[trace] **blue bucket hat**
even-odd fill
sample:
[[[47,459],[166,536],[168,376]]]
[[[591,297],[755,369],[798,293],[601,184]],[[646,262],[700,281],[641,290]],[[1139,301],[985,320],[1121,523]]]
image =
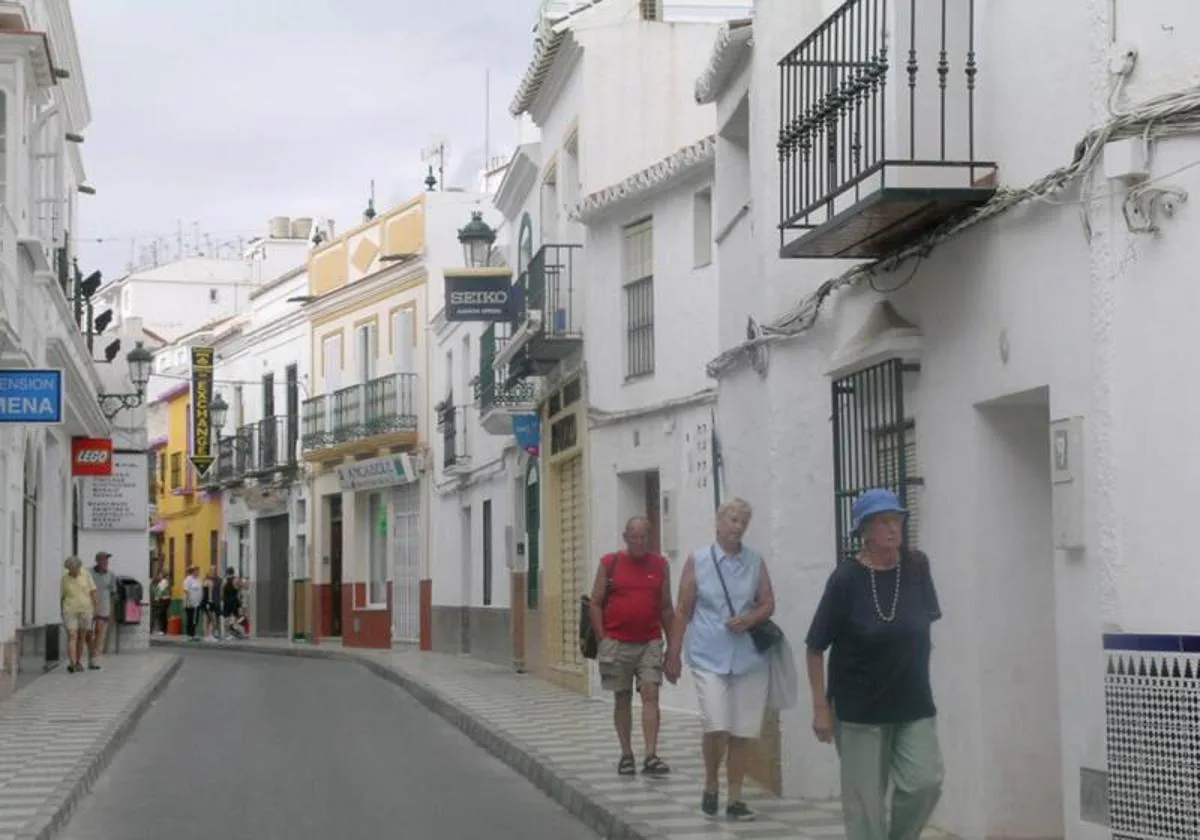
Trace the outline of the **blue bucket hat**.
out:
[[[901,504],[897,496],[889,490],[881,488],[874,488],[864,492],[855,501],[852,508],[852,532],[857,534],[866,520],[872,516],[883,513],[898,513],[906,516],[908,512]]]

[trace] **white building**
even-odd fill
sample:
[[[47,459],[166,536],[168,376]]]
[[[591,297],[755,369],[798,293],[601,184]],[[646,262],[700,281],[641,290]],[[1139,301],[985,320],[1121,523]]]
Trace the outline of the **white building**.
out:
[[[480,405],[491,406],[484,394],[492,395],[485,369],[494,353],[494,326],[485,322],[450,320],[445,299],[434,302],[429,331],[433,346],[429,373],[436,414],[432,466],[427,468],[432,480],[432,515],[435,586],[432,616],[432,648],[440,652],[461,652],[506,665],[514,665],[513,587],[509,572],[515,558],[517,533],[524,531],[524,522],[517,519],[523,494],[522,458],[511,435],[490,435],[480,421]],[[487,265],[468,264],[466,253],[457,260],[460,266],[445,266],[442,276],[449,289],[459,278],[491,277],[499,284],[511,283],[511,271],[503,266],[503,252],[508,239],[499,214],[486,204],[476,212],[498,239],[497,244],[480,250],[490,252]]]
[[[434,645],[433,614],[443,605],[460,614],[458,540],[443,551],[431,522],[432,483],[438,422],[431,370],[433,365],[453,366],[453,359],[434,358],[434,342],[427,328],[444,297],[442,269],[463,262],[457,232],[486,201],[486,196],[449,190],[425,193],[375,216],[311,252],[308,264],[308,317],[313,364],[311,386],[302,405],[301,456],[309,471],[308,535],[316,635],[339,637],[346,646],[389,648],[394,643],[420,642],[425,649]]]
[[[962,837],[1195,837],[1196,773],[1181,755],[1195,743],[1193,711],[1197,682],[1196,576],[1177,548],[1200,486],[1200,472],[1188,453],[1199,411],[1191,381],[1193,326],[1188,315],[1200,301],[1190,270],[1197,217],[1186,196],[1199,188],[1194,59],[1200,11],[1193,3],[944,4],[881,4],[761,0],[753,24],[726,34],[697,90],[720,114],[715,201],[720,260],[722,354],[710,368],[720,381],[718,428],[728,489],[758,504],[750,538],[772,558],[780,622],[795,643],[801,639],[838,552],[848,552],[847,515],[852,496],[868,485],[890,485],[908,499],[909,539],[931,557],[945,618],[935,629],[934,677],[948,781],[935,822]],[[834,751],[807,737],[811,712],[806,698],[784,719],[784,788],[820,798],[837,793]],[[853,101],[828,111],[826,79],[812,76],[813,55],[840,66],[837,90],[855,89]],[[890,33],[886,87],[880,75],[884,25]],[[761,341],[745,345],[748,326]]]
[[[495,200],[517,235],[513,266],[526,308],[514,324],[496,333],[495,387],[505,393],[496,410],[509,417],[534,412],[541,418],[540,455],[525,471],[540,517],[526,517],[527,599],[525,658],[535,673],[588,694],[590,673],[575,643],[579,597],[587,591],[600,556],[620,547],[623,520],[637,513],[651,516],[671,555],[682,558],[678,545],[711,533],[713,494],[696,478],[694,443],[711,432],[712,393],[702,370],[705,353],[715,349],[715,278],[706,249],[694,247],[694,223],[711,175],[713,109],[698,107],[687,91],[707,60],[717,28],[731,4],[642,3],[631,0],[606,0],[542,22],[531,62],[510,109],[513,116],[528,116],[540,131],[540,142],[520,147]],[[668,704],[693,706],[687,687],[668,692]],[[744,15],[750,3],[732,4]]]
[[[0,542],[5,548],[0,566],[0,644],[3,670],[0,697],[14,689],[19,671],[35,674],[62,657],[59,587],[64,558],[79,546],[80,506],[72,474],[72,437],[109,438],[112,428],[97,399],[106,386],[128,394],[135,389],[119,376],[102,381],[67,296],[77,292],[68,270],[73,255],[68,238],[75,231],[77,195],[85,182],[79,143],[92,118],[67,0],[26,3],[5,3],[0,10],[0,110],[4,127],[0,139],[0,255],[0,362],[6,374],[5,422],[0,427],[0,507],[7,512],[0,522]],[[15,371],[61,370],[61,392],[49,377],[35,375],[20,388]],[[13,397],[33,397],[29,413],[9,415]]]
[[[117,323],[126,318],[139,317],[146,327],[171,341],[203,324],[245,311],[250,304],[251,296],[259,286],[303,262],[314,242],[326,241],[332,236],[333,224],[327,221],[315,224],[312,218],[275,217],[268,222],[268,236],[251,240],[239,257],[186,256],[152,267],[137,270],[102,287],[97,294],[97,313],[107,307],[114,311]]]
[[[308,275],[303,264],[257,287],[249,296],[248,306],[235,318],[237,325],[215,346],[214,389],[228,407],[213,469],[209,472],[208,485],[220,489],[225,566],[233,567],[246,579],[255,635],[291,636],[295,626],[291,580],[308,578],[306,487],[299,459],[301,423],[300,404],[311,388],[311,344],[303,304],[307,301]]]

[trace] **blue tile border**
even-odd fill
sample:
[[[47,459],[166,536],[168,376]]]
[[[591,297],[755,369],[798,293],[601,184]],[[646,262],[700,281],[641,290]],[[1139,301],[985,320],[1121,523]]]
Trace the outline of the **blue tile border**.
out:
[[[1110,651],[1142,652],[1153,653],[1200,653],[1200,635],[1148,634],[1103,634],[1103,650]]]

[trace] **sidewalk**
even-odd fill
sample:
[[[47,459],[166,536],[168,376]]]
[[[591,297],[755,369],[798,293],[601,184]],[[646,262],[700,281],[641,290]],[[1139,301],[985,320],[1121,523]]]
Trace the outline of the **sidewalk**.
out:
[[[192,644],[188,647],[357,660],[380,676],[401,686],[527,778],[606,838],[656,840],[840,840],[844,837],[839,803],[780,798],[748,783],[745,798],[759,818],[746,824],[706,820],[698,810],[703,774],[699,748],[701,731],[697,717],[683,712],[663,711],[660,751],[672,766],[672,774],[663,780],[615,775],[615,740],[605,703],[573,693],[533,677],[466,657],[405,651],[348,649],[335,642],[314,646],[279,640],[255,640],[242,642]],[[151,643],[165,647],[187,643],[156,636]],[[925,833],[926,838],[950,838],[933,828]]]
[[[140,717],[180,665],[180,657],[160,652],[138,652],[104,658],[101,671],[70,675],[63,667],[44,675],[0,705],[0,840],[39,840],[50,837],[65,824],[75,806],[108,763]]]

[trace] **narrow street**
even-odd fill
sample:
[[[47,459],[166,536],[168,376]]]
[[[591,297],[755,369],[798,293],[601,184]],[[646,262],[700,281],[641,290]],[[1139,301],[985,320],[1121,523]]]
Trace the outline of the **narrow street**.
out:
[[[189,652],[181,669],[79,807],[63,835],[67,840],[102,840],[170,837],[174,840],[248,837],[287,840],[387,837],[459,839],[486,837],[552,837],[558,840],[585,840],[597,836],[527,782],[399,689],[350,663],[202,651]]]

